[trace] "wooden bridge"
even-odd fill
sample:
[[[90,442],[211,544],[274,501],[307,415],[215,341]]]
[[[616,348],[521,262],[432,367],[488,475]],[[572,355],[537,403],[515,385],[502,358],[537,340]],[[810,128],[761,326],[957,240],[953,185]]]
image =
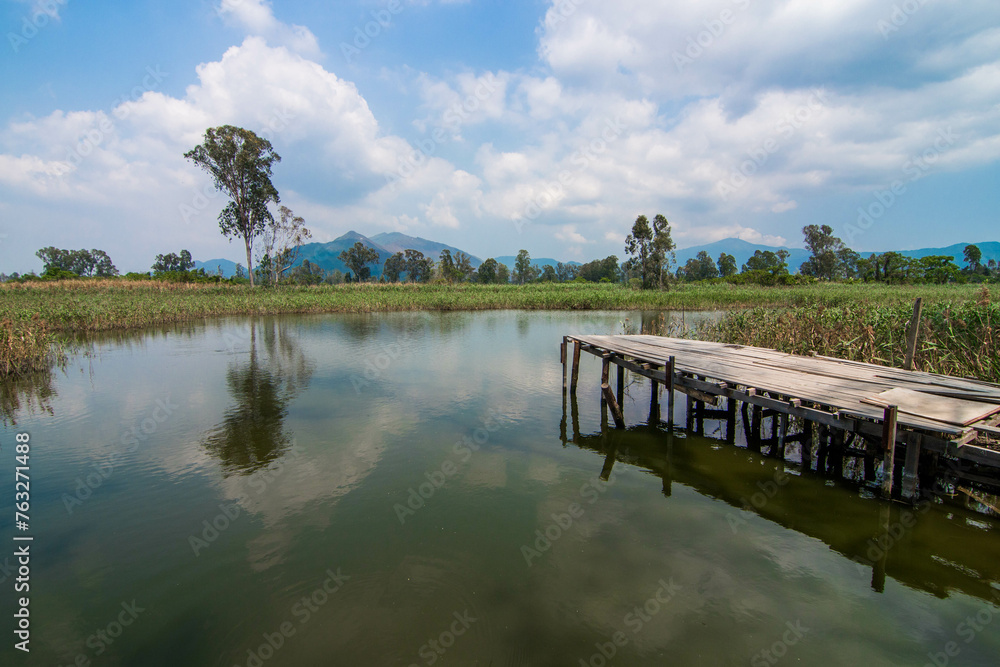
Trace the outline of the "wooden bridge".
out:
[[[721,419],[727,422],[727,440],[735,443],[735,416],[740,402],[749,446],[759,449],[765,441],[783,459],[787,442],[800,442],[803,462],[811,465],[814,442],[818,447],[817,465],[843,466],[843,452],[860,441],[873,478],[875,459],[882,460],[882,495],[891,497],[897,452],[903,456],[901,497],[915,501],[921,454],[972,463],[1000,471],[1000,450],[983,444],[989,438],[1000,439],[997,421],[1000,410],[1000,385],[929,373],[909,371],[821,356],[798,356],[762,348],[647,335],[590,335],[562,337],[563,387],[575,396],[582,350],[602,358],[601,400],[610,410],[618,428],[625,428],[622,406],[626,371],[651,379],[649,422],[660,421],[660,387],[667,388],[667,422],[673,425],[675,392],[687,395],[687,426],[701,432],[705,419]],[[617,392],[612,392],[608,378],[611,364],[617,366]],[[762,420],[771,417],[771,439],[761,437]],[[789,418],[800,418],[802,427],[799,433],[789,433]],[[725,398],[725,409],[708,409],[706,405],[716,406]]]

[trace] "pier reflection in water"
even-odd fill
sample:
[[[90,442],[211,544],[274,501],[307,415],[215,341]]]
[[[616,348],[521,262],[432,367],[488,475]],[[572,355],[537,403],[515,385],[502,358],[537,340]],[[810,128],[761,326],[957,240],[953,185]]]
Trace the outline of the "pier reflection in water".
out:
[[[727,518],[735,534],[751,514],[820,540],[871,574],[871,587],[883,593],[887,575],[906,585],[943,597],[955,590],[991,602],[998,601],[996,582],[1000,582],[1000,552],[994,531],[983,531],[983,505],[929,493],[913,506],[882,501],[872,493],[858,493],[834,481],[841,475],[832,467],[828,476],[795,463],[766,456],[745,446],[745,424],[738,445],[707,439],[702,435],[656,422],[637,425],[622,431],[608,426],[605,406],[600,431],[582,434],[577,396],[563,395],[563,413],[560,425],[560,440],[601,456],[594,466],[602,479],[608,480],[616,464],[640,468],[662,479],[662,493],[668,500],[676,483],[733,506],[733,511]],[[738,434],[729,432],[724,439],[736,443]]]

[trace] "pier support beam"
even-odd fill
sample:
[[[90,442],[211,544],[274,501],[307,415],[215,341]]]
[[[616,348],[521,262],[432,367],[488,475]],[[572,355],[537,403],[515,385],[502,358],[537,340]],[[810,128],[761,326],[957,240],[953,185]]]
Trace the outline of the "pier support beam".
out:
[[[668,397],[668,424],[671,428],[674,423],[675,380],[674,376],[675,370],[675,357],[671,356],[668,361],[668,365],[666,370]]]
[[[571,395],[576,395],[578,383],[581,347],[580,341],[574,341],[574,345],[571,376],[570,391]]]
[[[619,405],[623,405],[625,381],[625,369],[621,365],[617,365],[617,401]]]
[[[659,392],[659,383],[650,377],[651,392],[650,397],[650,402],[648,422],[650,425],[654,425],[658,424],[660,417]]]
[[[890,405],[885,408],[884,416],[882,442],[884,451],[883,465],[882,496],[887,499],[891,497],[893,482],[893,473],[897,424],[898,406]]]
[[[560,346],[560,360],[562,367],[562,389],[565,394],[567,388],[567,341],[565,335]]]
[[[625,423],[621,409],[609,385],[609,371],[610,361],[607,357],[603,359],[601,389],[615,422],[616,428],[621,429],[625,429]]]
[[[902,486],[901,493],[904,500],[911,502],[915,502],[917,497],[917,489],[918,473],[921,445],[922,438],[918,437],[908,442],[906,446],[905,458],[902,476]]]

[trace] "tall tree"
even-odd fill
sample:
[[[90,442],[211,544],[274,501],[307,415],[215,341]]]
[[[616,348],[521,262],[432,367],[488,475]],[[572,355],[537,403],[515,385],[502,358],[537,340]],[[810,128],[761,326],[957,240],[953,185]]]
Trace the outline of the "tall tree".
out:
[[[230,201],[219,215],[220,230],[228,238],[241,237],[245,245],[248,271],[252,287],[255,283],[252,268],[252,247],[254,239],[264,232],[266,224],[274,220],[267,204],[279,202],[278,192],[271,182],[272,165],[281,160],[269,141],[258,136],[252,131],[229,125],[206,129],[203,143],[183,155],[212,175],[216,189],[230,197]]]
[[[517,284],[523,284],[530,279],[531,260],[530,255],[527,250],[521,248],[515,260],[514,276]]]
[[[389,282],[399,282],[400,276],[406,269],[406,264],[403,253],[397,252],[385,260],[382,273]]]
[[[485,284],[489,284],[498,282],[498,262],[493,258],[488,258],[482,263],[478,269],[477,278],[478,282]]]
[[[717,266],[707,251],[702,250],[698,253],[696,257],[688,260],[684,267],[678,269],[678,273],[683,276],[686,281],[695,281],[706,280],[718,277],[719,273]]]
[[[982,254],[977,245],[966,245],[963,251],[963,257],[967,265],[970,272],[974,273],[978,272],[982,259]]]
[[[843,269],[840,253],[847,248],[839,237],[833,236],[833,229],[828,225],[807,225],[802,230],[804,235],[806,248],[812,252],[811,257],[800,266],[800,274],[826,280],[834,280],[841,276]]]
[[[364,245],[362,242],[358,241],[350,248],[340,253],[339,258],[352,272],[359,283],[370,276],[370,269],[367,265],[379,262],[379,253],[374,249]]]
[[[652,269],[656,274],[658,287],[662,289],[664,285],[664,277],[669,274],[670,268],[674,261],[674,253],[675,245],[672,239],[670,224],[662,214],[657,214],[653,221],[653,239],[651,248],[650,259],[653,263]]]
[[[457,251],[454,256],[454,263],[457,279],[461,281],[465,281],[470,280],[474,272],[471,261],[471,257],[462,251]]]
[[[738,271],[737,264],[734,256],[723,252],[720,255],[718,261],[718,269],[720,274],[723,278],[735,275]]]
[[[775,275],[780,275],[788,273],[786,260],[789,254],[788,251],[781,250],[776,253],[770,250],[762,251],[758,249],[747,261],[741,268],[741,273],[746,273],[754,271],[765,271]]]
[[[304,218],[297,216],[286,206],[280,206],[278,219],[271,219],[265,228],[262,239],[263,251],[261,263],[272,283],[277,284],[284,273],[294,265],[299,257],[301,246],[312,237],[310,230],[304,226]]]
[[[432,259],[424,256],[422,252],[412,249],[405,249],[405,260],[406,271],[411,282],[426,282],[430,279],[434,267],[434,263]]]
[[[663,287],[665,274],[670,271],[675,245],[671,236],[671,228],[666,218],[658,213],[651,225],[645,215],[638,216],[632,228],[632,232],[626,237],[625,250],[632,256],[627,267],[638,271],[642,279],[643,288]]]
[[[159,273],[171,271],[181,272],[191,270],[194,266],[189,250],[182,249],[180,254],[169,253],[165,255],[159,254],[156,256],[155,261],[151,268],[155,272]]]

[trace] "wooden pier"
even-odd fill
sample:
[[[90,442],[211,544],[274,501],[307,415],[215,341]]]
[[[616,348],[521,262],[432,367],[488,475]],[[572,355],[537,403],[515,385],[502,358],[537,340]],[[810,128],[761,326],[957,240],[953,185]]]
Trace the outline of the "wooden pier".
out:
[[[705,419],[719,419],[727,424],[727,442],[734,443],[737,411],[741,412],[749,446],[759,452],[765,444],[774,455],[784,459],[787,443],[799,442],[803,464],[811,467],[815,447],[817,469],[835,471],[842,469],[845,453],[865,458],[865,469],[874,479],[876,463],[882,462],[881,489],[883,497],[892,497],[895,479],[903,499],[915,502],[922,456],[938,466],[949,461],[967,462],[992,471],[1000,471],[1000,451],[981,444],[985,437],[999,438],[1000,386],[975,380],[898,369],[820,356],[798,356],[761,348],[647,335],[564,336],[560,350],[563,367],[563,389],[574,396],[578,387],[581,351],[602,358],[601,402],[611,413],[617,428],[625,428],[623,404],[626,371],[651,380],[649,423],[660,423],[661,386],[666,390],[666,423],[673,425],[675,394],[685,394],[687,405],[685,416],[688,428],[702,434]],[[610,386],[610,365],[617,366],[616,392]],[[763,421],[770,418],[770,438],[763,437]],[[791,433],[793,422],[801,425],[798,433]],[[976,481],[976,475],[965,472],[962,477]],[[901,475],[895,471],[902,459]],[[982,481],[997,482],[986,475]]]

